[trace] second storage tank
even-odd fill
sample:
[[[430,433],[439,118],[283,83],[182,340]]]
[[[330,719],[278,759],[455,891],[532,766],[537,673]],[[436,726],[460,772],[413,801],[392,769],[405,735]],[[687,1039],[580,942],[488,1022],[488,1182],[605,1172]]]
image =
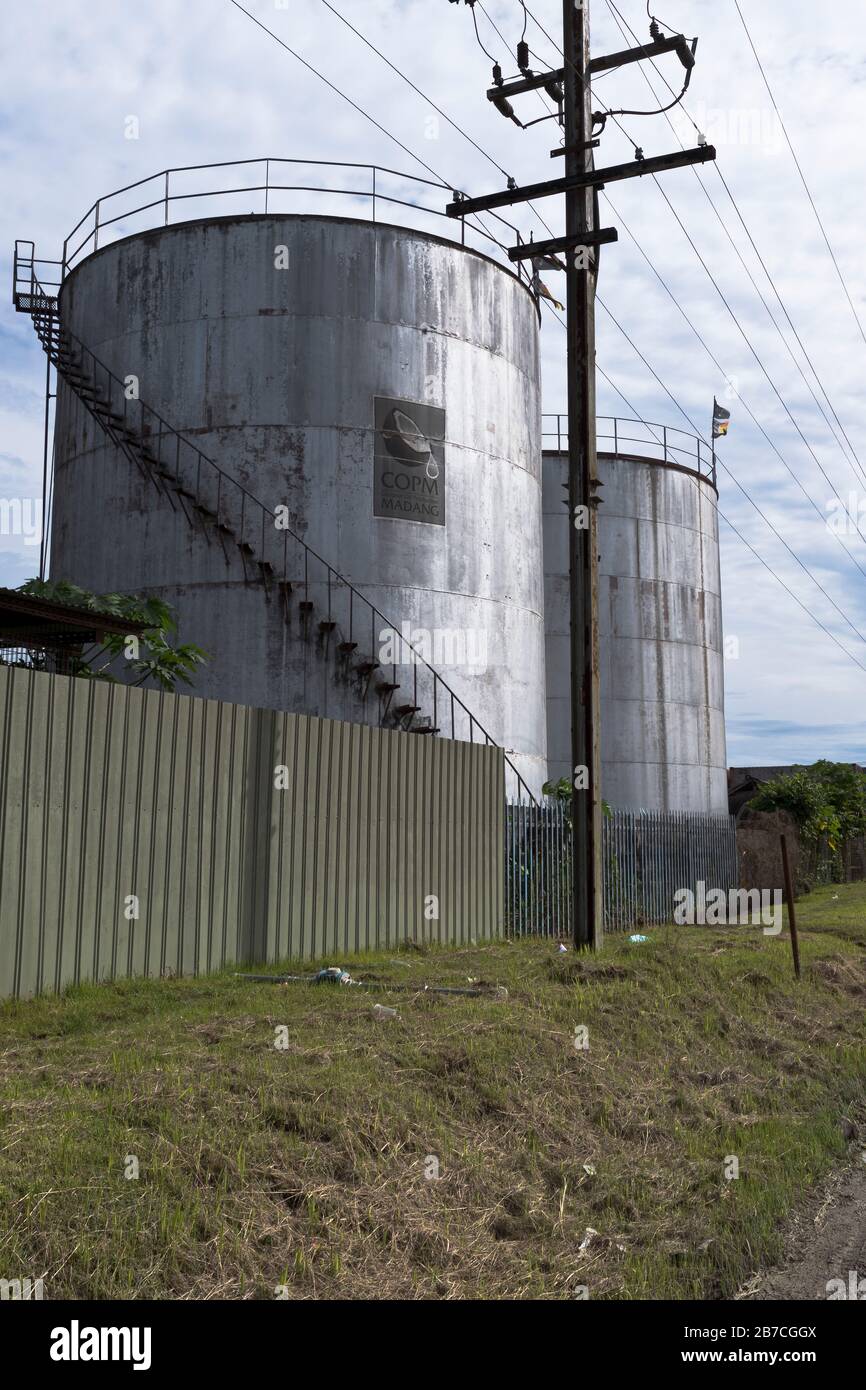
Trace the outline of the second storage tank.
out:
[[[709,463],[696,441],[686,446],[679,431],[666,431],[664,452],[633,422],[619,422],[617,452],[599,451],[602,502],[598,511],[602,796],[613,808],[727,813],[726,750],[724,720],[724,659],[716,492]],[[568,599],[568,516],[564,504],[568,456],[559,448],[544,452],[543,472],[548,738],[551,778],[568,777],[570,770],[569,608]]]

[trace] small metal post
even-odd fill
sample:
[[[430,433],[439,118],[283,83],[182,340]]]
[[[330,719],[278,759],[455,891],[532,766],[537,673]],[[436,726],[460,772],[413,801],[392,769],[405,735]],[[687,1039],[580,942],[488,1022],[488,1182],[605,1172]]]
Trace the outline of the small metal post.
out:
[[[372,176],[372,220],[375,225],[376,219],[376,167],[373,165]]]
[[[780,837],[786,900],[787,899],[789,927],[795,976],[800,981],[801,973],[794,898],[787,847],[786,837],[783,833]]]
[[[98,242],[100,207],[100,200],[97,200],[95,207],[94,247],[94,251],[98,249]]]
[[[164,225],[168,226],[169,218],[169,177],[170,171],[166,170],[165,173],[164,209]]]
[[[267,216],[268,210],[269,186],[269,159],[266,159],[266,172],[265,195],[265,213]]]

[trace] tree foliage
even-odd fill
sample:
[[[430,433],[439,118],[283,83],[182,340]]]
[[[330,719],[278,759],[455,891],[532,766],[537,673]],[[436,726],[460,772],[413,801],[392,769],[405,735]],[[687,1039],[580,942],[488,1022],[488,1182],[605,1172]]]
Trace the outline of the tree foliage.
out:
[[[140,685],[151,679],[167,691],[174,691],[178,683],[192,685],[197,667],[207,661],[207,655],[193,643],[178,644],[172,640],[177,632],[177,624],[170,606],[158,598],[114,593],[94,594],[66,580],[41,580],[35,577],[20,586],[19,592],[34,597],[128,620],[132,626],[144,628],[135,645],[122,633],[105,633],[101,647],[83,654],[73,662],[72,671],[74,675],[118,683],[118,676],[110,669],[113,663],[125,658],[133,679],[122,683]],[[138,654],[130,657],[129,652],[136,645]]]
[[[748,804],[752,810],[785,810],[796,822],[804,840],[811,842],[824,839],[833,852],[848,838],[866,833],[866,774],[848,764],[821,760],[813,765],[778,779],[765,786]]]

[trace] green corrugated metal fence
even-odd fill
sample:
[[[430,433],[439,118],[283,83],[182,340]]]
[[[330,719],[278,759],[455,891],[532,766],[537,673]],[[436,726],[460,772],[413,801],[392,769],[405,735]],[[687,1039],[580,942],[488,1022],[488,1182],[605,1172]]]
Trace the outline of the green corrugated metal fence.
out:
[[[413,939],[455,943],[498,934],[503,915],[504,771],[502,750],[0,666],[0,997],[56,990],[72,982],[137,975],[205,973],[232,962],[348,954]],[[274,784],[281,766],[285,790]]]

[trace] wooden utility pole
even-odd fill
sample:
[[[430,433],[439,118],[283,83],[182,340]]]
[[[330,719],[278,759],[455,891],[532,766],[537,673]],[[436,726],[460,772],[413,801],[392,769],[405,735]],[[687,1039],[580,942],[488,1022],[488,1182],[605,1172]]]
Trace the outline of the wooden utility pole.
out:
[[[510,179],[506,190],[474,199],[457,192],[445,212],[455,218],[558,194],[566,195],[566,236],[534,245],[522,242],[507,253],[512,261],[565,252],[567,285],[569,575],[570,583],[572,799],[574,874],[572,934],[575,948],[599,947],[603,934],[599,668],[597,507],[599,503],[596,442],[595,365],[595,300],[599,245],[617,241],[616,230],[597,227],[596,194],[606,183],[641,177],[716,159],[716,150],[705,142],[690,150],[647,158],[636,148],[634,161],[596,170],[592,151],[600,142],[592,137],[597,118],[604,129],[604,117],[593,117],[590,84],[591,75],[676,52],[686,73],[683,96],[694,66],[697,38],[690,43],[682,34],[663,36],[658,21],[651,21],[649,43],[591,60],[589,0],[563,0],[563,69],[539,74],[530,71],[528,45],[517,45],[521,77],[506,82],[497,64],[487,98],[508,120],[516,119],[510,98],[543,88],[558,105],[565,147],[551,151],[552,157],[564,156],[564,176],[517,188]]]
[[[595,189],[588,184],[566,192],[566,236],[575,248],[566,252],[569,559],[571,682],[572,816],[574,875],[572,932],[575,949],[601,946],[603,917],[601,906],[601,818],[599,693],[596,406],[595,401],[595,304],[597,252],[579,244],[580,235],[595,231]],[[563,0],[565,178],[590,174],[593,166],[591,91],[589,79],[590,43],[588,0]]]

